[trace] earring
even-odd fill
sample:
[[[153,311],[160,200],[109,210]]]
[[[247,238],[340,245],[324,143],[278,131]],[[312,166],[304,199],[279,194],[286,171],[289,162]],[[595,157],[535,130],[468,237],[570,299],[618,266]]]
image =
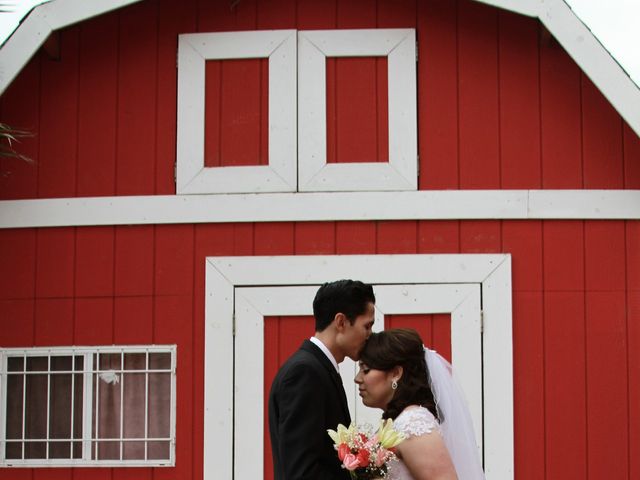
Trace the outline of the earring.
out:
[[[391,387],[394,391],[395,390],[398,388],[398,384],[396,380],[395,379],[392,382]]]

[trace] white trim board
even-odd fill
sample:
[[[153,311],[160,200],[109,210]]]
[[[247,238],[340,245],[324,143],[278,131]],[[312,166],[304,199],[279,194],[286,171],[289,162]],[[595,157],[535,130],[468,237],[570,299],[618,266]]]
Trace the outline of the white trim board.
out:
[[[261,192],[294,192],[297,187],[297,149],[296,100],[297,32],[293,30],[257,31],[183,34],[179,36],[178,58],[177,133],[177,170],[176,189],[179,194]],[[207,60],[233,59],[268,58],[268,152],[269,164],[262,166],[242,166],[219,168],[205,168],[205,64]]]
[[[443,191],[391,192],[274,193],[223,195],[147,196],[97,197],[0,201],[0,228],[119,225],[244,222],[385,220],[546,219],[640,219],[640,190],[449,190]]]
[[[569,54],[585,72],[635,132],[640,136],[640,87],[636,84],[563,0],[475,0],[480,2],[530,16],[538,17],[545,26],[559,41]],[[4,92],[9,85],[52,31],[81,21],[96,15],[134,3],[140,0],[96,0],[89,2],[85,0],[52,0],[47,3],[36,7],[26,18],[0,49],[0,95]]]
[[[483,355],[485,471],[489,480],[509,480],[513,478],[513,394],[511,284],[511,255],[452,254],[448,255],[369,255],[246,257],[211,257],[206,259],[205,302],[205,345],[204,452],[217,451],[215,459],[208,455],[204,456],[204,479],[232,478],[232,454],[234,391],[233,369],[221,367],[234,365],[233,331],[235,299],[242,287],[311,286],[336,278],[357,278],[371,284],[399,285],[408,284],[481,284],[484,330],[482,341]]]

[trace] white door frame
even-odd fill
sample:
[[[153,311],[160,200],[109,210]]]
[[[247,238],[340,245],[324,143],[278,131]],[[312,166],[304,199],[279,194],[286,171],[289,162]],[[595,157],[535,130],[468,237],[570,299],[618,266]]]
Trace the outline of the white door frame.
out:
[[[312,286],[340,278],[355,278],[373,284],[443,284],[478,283],[482,292],[483,332],[482,344],[484,403],[484,441],[485,469],[488,480],[513,479],[513,394],[511,284],[511,257],[505,254],[447,254],[443,255],[368,255],[241,257],[209,257],[206,261],[205,346],[204,479],[233,478],[233,426],[234,394],[233,373],[234,345],[234,305],[238,287],[258,286]]]

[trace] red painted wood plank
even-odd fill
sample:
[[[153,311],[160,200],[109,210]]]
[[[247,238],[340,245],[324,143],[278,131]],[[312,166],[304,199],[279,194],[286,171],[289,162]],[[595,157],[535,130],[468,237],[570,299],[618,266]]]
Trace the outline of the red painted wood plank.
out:
[[[585,287],[587,291],[623,291],[625,287],[625,227],[623,221],[585,221]]]
[[[156,173],[156,194],[165,195],[175,194],[174,168],[176,147],[177,107],[176,97],[177,87],[176,62],[177,34],[196,32],[196,10],[195,1],[187,2],[158,2],[158,44],[156,126],[158,133],[156,143],[157,152],[155,169]]]
[[[640,189],[640,137],[634,132],[631,129],[626,122],[623,122],[623,144],[624,166],[624,188],[631,189]]]
[[[595,189],[623,189],[624,179],[622,121],[619,115],[601,93],[585,75],[582,75],[582,82],[583,160],[584,178],[584,187]]]
[[[376,3],[366,0],[353,0],[347,2],[343,1],[337,2],[337,28],[346,29],[369,28],[377,28],[377,14]]]
[[[393,314],[391,315],[385,315],[385,329],[408,328],[415,330],[420,336],[424,344],[425,345],[433,348],[434,343],[433,332],[433,315],[429,314]]]
[[[222,73],[223,61],[218,61],[210,60],[205,62],[205,122],[204,157],[205,167],[218,167],[222,165],[221,147],[222,143],[221,126],[221,118],[220,113],[222,106]]]
[[[67,480],[72,478],[73,469],[63,468],[48,468],[43,469],[33,469],[33,480]]]
[[[297,16],[296,0],[266,0],[257,2],[257,29],[280,29],[295,28]]]
[[[114,292],[114,227],[94,227],[78,228],[76,232],[75,288],[75,297],[96,296],[111,296]]]
[[[377,253],[382,254],[417,253],[417,221],[407,221],[382,221],[378,222],[377,235]]]
[[[419,186],[420,190],[431,189],[452,189],[459,188],[458,128],[458,109],[457,20],[457,2],[445,2],[434,0],[418,1],[417,35],[419,58],[417,66],[418,80],[418,143],[420,162]]]
[[[586,298],[587,418],[588,471],[590,478],[627,478],[629,463],[629,431],[625,427],[628,423],[628,414],[627,329],[625,311],[625,292],[587,292]],[[611,435],[611,425],[618,425],[615,435]]]
[[[153,226],[117,226],[115,230],[115,292],[116,296],[127,295],[150,295],[153,291],[154,247],[155,230]]]
[[[34,337],[34,301],[31,299],[14,299],[10,300],[0,300],[0,345],[6,348],[32,346]]]
[[[375,222],[352,222],[336,222],[336,254],[373,254],[376,250],[376,234],[377,228]]]
[[[244,59],[242,60],[226,60],[221,62],[220,73],[220,93],[219,132],[220,138],[219,153],[221,166],[260,165],[268,165],[268,149],[262,147],[263,132],[268,132],[268,99],[268,59]],[[217,112],[206,112],[206,118],[215,113]],[[212,95],[217,95],[215,89]],[[263,137],[268,139],[268,134]]]
[[[584,287],[584,226],[582,221],[544,221],[543,226],[543,263],[544,287],[546,291],[561,291],[565,290],[582,291]]]
[[[501,251],[501,221],[466,221],[460,223],[460,251],[463,253],[497,253]]]
[[[378,28],[415,28],[416,22],[417,0],[380,0],[377,2],[378,18]]]
[[[71,27],[60,33],[60,60],[43,57],[41,65],[41,78],[46,79],[41,85],[40,109],[38,175],[38,195],[42,198],[75,196],[76,192],[78,124],[78,58],[79,40],[77,27]]]
[[[202,422],[202,418],[194,418],[193,413],[193,334],[192,295],[182,295],[180,296],[170,296],[156,297],[154,301],[155,309],[155,317],[153,329],[154,342],[158,344],[177,344],[177,367],[176,388],[177,408],[178,412],[176,424],[176,467],[169,469],[153,469],[153,480],[170,480],[180,478],[193,478],[193,469],[191,463],[191,453],[194,448],[194,442],[201,449],[201,442],[197,442],[193,435],[192,425]]]
[[[545,401],[544,405],[545,427],[545,478],[587,478],[587,425],[585,321],[585,298],[583,292],[544,292],[544,327]]]
[[[141,2],[132,5],[121,11],[119,19],[118,78],[117,130],[116,191],[118,195],[149,195],[155,193],[156,137],[160,133],[156,131],[157,65],[157,2]]]
[[[524,480],[537,480],[545,477],[545,389],[543,293],[539,291],[533,292],[525,292],[515,291],[513,298],[513,358],[514,380],[514,409],[515,477]],[[518,257],[514,257],[514,266]]]
[[[462,0],[459,4],[458,20],[459,116],[459,169],[460,187],[467,189],[500,189],[499,120],[497,33],[497,9],[479,3]]]
[[[284,255],[293,254],[294,250],[294,226],[290,223],[284,223],[267,222],[255,224],[255,255]]]
[[[637,381],[640,377],[640,288],[635,288],[627,293],[627,321],[628,343],[628,377],[629,394],[628,403],[629,423],[628,427],[629,437],[629,473],[628,478],[638,478],[640,475],[640,410],[634,406],[640,405],[640,382]]]
[[[625,221],[626,255],[626,271],[627,289],[630,291],[640,291],[640,221]]]
[[[77,196],[110,196],[115,194],[117,117],[118,73],[118,16],[112,14],[99,16],[80,25],[78,115],[78,157]]]
[[[36,297],[72,297],[74,292],[74,267],[75,245],[75,228],[51,228],[37,230],[36,291]]]
[[[541,36],[540,59],[541,115],[542,149],[542,187],[549,189],[572,189],[583,188],[583,179],[581,149],[581,126],[580,69],[568,56],[549,32],[543,29]]]
[[[388,103],[387,62],[386,57],[362,57],[358,58],[327,58],[326,81],[327,125],[327,163],[380,162],[388,162]]]
[[[254,250],[254,224],[248,223],[238,223],[233,225],[233,236],[234,240],[233,245],[235,255],[251,255]]]
[[[334,254],[336,250],[336,235],[335,222],[301,222],[295,224],[295,253],[300,255],[323,254],[327,255]]]
[[[327,29],[335,29],[337,22],[337,11],[338,5],[336,0],[298,0],[297,5],[297,29],[302,30]]]
[[[539,22],[535,19],[502,10],[499,14],[499,58],[500,145],[501,167],[501,187],[508,189],[536,189],[541,188],[540,101],[538,50],[539,40]]]
[[[458,253],[460,249],[460,230],[458,221],[418,221],[418,253]]]
[[[149,296],[137,296],[135,297],[116,297],[114,304],[114,315],[113,326],[114,344],[119,345],[154,344],[153,331],[153,298]]]
[[[8,468],[0,469],[0,480],[33,480],[33,469],[24,469]]]
[[[194,229],[192,225],[160,225],[156,227],[155,242],[155,282],[155,295],[186,295],[193,293],[194,269]]]
[[[432,314],[432,341],[431,348],[437,350],[439,354],[451,362],[452,357],[451,336],[451,315],[447,313]]]
[[[35,286],[36,264],[36,229],[8,229],[0,232],[0,264],[2,268],[0,272],[0,298],[5,299],[28,298],[33,297]]]
[[[74,300],[69,298],[57,298],[53,299],[37,299],[35,303],[35,327],[34,346],[69,346],[74,344],[73,334],[74,328]]]
[[[34,94],[40,90],[40,55],[35,55],[4,92],[0,100],[0,105],[3,123],[10,125],[14,128],[31,132],[34,136],[22,139],[13,146],[17,152],[26,156],[35,162],[38,158],[38,135],[40,118],[39,105],[39,96]],[[34,163],[29,163],[19,159],[0,157],[0,199],[12,199],[37,198],[37,185],[38,165]]]
[[[513,290],[518,291],[539,291],[543,290],[542,222],[538,221],[504,221],[502,227],[502,241],[503,245],[502,252],[512,254],[512,268]]]
[[[79,345],[110,345],[114,343],[113,332],[114,308],[114,298],[78,298],[75,301],[74,341]]]

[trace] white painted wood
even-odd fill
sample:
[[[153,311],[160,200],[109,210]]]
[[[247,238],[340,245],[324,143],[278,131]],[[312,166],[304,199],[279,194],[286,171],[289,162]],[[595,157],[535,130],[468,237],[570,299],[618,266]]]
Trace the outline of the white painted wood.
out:
[[[129,4],[135,3],[141,0],[94,0],[90,1],[82,0],[55,0],[37,7],[23,20],[15,31],[0,48],[0,95],[3,93],[41,45],[48,37],[52,31]]]
[[[640,219],[640,190],[531,190],[529,194],[528,218],[553,219]]]
[[[176,188],[179,194],[271,192],[295,191],[297,179],[296,74],[296,35],[294,30],[261,31],[187,34],[179,35],[178,70],[177,178]],[[205,123],[205,64],[207,60],[233,58],[269,58],[269,166],[205,167],[204,151]]]
[[[485,402],[484,412],[485,426],[485,471],[488,479],[514,479],[514,458],[513,389],[512,303],[511,296],[511,259],[508,255],[503,262],[489,275],[482,285],[484,328],[483,342],[484,356],[484,391],[491,394],[491,402]]]
[[[332,30],[299,32],[299,59],[298,63],[299,93],[298,111],[299,119],[299,191],[318,191],[417,190],[417,114],[415,50],[415,29],[363,29],[358,30]],[[326,57],[341,57],[346,56],[388,56],[389,163],[368,162],[364,163],[327,164],[326,153]]]
[[[228,367],[233,365],[233,342],[231,341],[233,334],[233,310],[234,288],[224,277],[219,270],[207,264],[205,275],[206,288],[205,307],[205,330],[204,373],[205,377],[204,400],[204,439],[203,471],[205,479],[224,478],[232,479],[232,452],[233,424],[232,420],[233,406],[233,369]]]
[[[503,353],[495,354],[489,371],[485,360],[484,382],[490,377],[496,385],[511,377],[511,309],[510,261],[508,255],[363,255],[357,256],[212,257],[207,259],[205,361],[207,365],[205,379],[205,406],[212,405],[218,416],[205,411],[205,453],[225,443],[231,444],[231,433],[225,434],[234,415],[227,407],[232,404],[231,395],[220,389],[226,386],[232,392],[227,376],[219,374],[224,370],[232,371],[233,359],[231,325],[233,321],[233,290],[237,290],[239,307],[236,320],[239,334],[248,342],[237,347],[244,355],[258,353],[255,336],[248,333],[259,327],[259,317],[269,314],[299,314],[310,311],[310,300],[318,285],[331,278],[354,277],[369,283],[385,283],[375,289],[378,297],[377,319],[382,315],[388,298],[403,296],[402,286],[394,291],[394,285],[413,284],[447,283],[452,285],[439,286],[427,285],[431,288],[474,289],[459,283],[482,283],[482,303],[489,308],[493,331],[488,344],[485,333],[484,356],[489,348]],[[504,433],[485,461],[489,480],[513,478],[513,448],[512,387],[489,389],[484,384],[485,422],[500,422],[492,437],[485,436],[485,442],[497,441],[497,431]],[[453,320],[452,342],[466,334],[455,327],[468,322],[478,308],[477,294],[465,296],[461,293],[460,303],[452,302],[461,321]],[[205,456],[205,480],[220,478],[221,470],[231,478],[232,460],[230,449],[218,450],[214,462]],[[263,464],[257,462],[257,467],[241,465],[242,473],[234,478],[252,478]],[[441,291],[430,296],[438,310],[447,306],[443,299],[448,296]],[[236,379],[244,379],[248,373],[245,368],[255,369],[256,364],[237,365]],[[252,395],[263,395],[253,386],[239,386],[238,396],[242,397],[245,391]],[[469,345],[454,348],[454,362],[462,363],[465,356],[459,356],[457,352],[466,352]],[[293,295],[285,291],[292,286],[304,293]],[[402,311],[413,312],[416,306],[408,302]],[[239,427],[238,434],[245,435],[248,424]],[[347,373],[344,362],[341,367],[343,379]],[[257,418],[240,420],[256,424]],[[471,321],[472,329],[477,329],[477,322]],[[413,295],[418,303],[423,295]],[[466,368],[478,368],[475,362]],[[487,405],[493,413],[487,416]],[[348,381],[345,388],[353,388]],[[420,288],[414,285],[403,288]],[[498,331],[507,328],[508,333]],[[509,402],[509,408],[502,408]]]

